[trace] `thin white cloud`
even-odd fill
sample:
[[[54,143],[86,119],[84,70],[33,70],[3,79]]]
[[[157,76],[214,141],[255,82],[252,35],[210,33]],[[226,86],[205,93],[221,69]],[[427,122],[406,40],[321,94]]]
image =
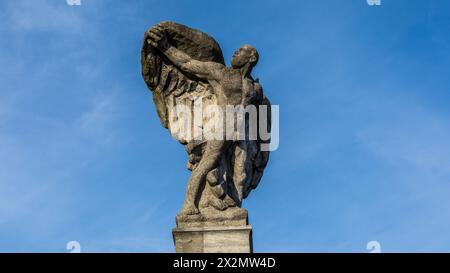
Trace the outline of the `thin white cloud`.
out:
[[[109,131],[107,127],[111,124],[118,113],[118,105],[113,101],[114,97],[112,96],[100,95],[92,99],[91,108],[82,114],[77,122],[82,134],[88,135],[97,134],[97,136],[103,136],[107,135]]]
[[[390,112],[391,118],[388,113],[383,114],[383,119],[369,125],[358,133],[359,140],[366,144],[371,152],[381,158],[387,163],[395,165],[406,164],[417,170],[432,170],[444,172],[450,172],[450,127],[446,119],[438,114],[417,107],[412,109],[404,105],[401,114],[394,111]]]

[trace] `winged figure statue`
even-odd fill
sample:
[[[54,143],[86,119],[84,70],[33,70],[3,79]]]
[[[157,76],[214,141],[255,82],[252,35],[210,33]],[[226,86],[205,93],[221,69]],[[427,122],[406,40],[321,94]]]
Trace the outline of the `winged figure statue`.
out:
[[[226,130],[219,130],[217,125],[224,125],[223,115],[217,113],[217,109],[226,111],[224,108],[241,106],[243,110],[253,105],[259,119],[264,115],[268,116],[267,129],[270,133],[270,103],[264,94],[261,84],[251,76],[252,69],[257,64],[259,57],[257,50],[249,45],[242,46],[235,52],[231,61],[231,67],[226,67],[220,45],[211,37],[205,33],[174,22],[161,22],[145,32],[141,55],[142,75],[153,96],[153,101],[162,126],[168,129],[174,138],[184,145],[188,155],[187,168],[192,171],[187,187],[185,199],[179,215],[198,215],[207,210],[219,213],[233,207],[241,207],[242,201],[259,184],[269,157],[269,151],[262,149],[260,145],[269,143],[271,139],[263,139],[258,136],[249,138],[251,127],[255,127],[255,119],[246,111],[242,117],[233,118],[233,123],[244,120],[245,128],[244,137],[236,137],[236,133],[229,134]],[[201,136],[197,129],[204,129],[213,123],[214,138]],[[184,114],[188,116],[193,115],[199,110],[204,110],[201,116],[187,122],[182,118],[180,109],[187,109]],[[216,106],[215,114],[204,115],[211,106]],[[265,114],[261,109],[267,109]]]

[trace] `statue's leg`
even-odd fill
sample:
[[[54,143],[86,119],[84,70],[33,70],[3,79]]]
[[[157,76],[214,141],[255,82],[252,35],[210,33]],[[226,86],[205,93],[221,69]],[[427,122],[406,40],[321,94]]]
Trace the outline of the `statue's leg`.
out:
[[[236,192],[234,197],[236,202],[239,207],[241,206],[243,199],[243,195],[244,185],[247,179],[247,173],[246,169],[247,159],[247,143],[244,141],[240,141],[235,147],[234,153],[233,180]]]
[[[194,170],[193,170],[189,180],[188,186],[186,191],[186,195],[181,214],[195,214],[200,213],[195,203],[197,198],[199,197],[201,186],[205,181],[207,173],[217,166],[219,158],[223,151],[227,147],[228,141],[222,140],[215,140],[207,142],[202,158]]]

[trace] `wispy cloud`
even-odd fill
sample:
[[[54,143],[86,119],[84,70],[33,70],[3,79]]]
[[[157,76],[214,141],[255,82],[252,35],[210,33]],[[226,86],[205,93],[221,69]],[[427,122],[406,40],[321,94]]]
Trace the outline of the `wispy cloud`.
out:
[[[408,107],[408,103],[403,103],[401,110],[397,109],[391,109],[381,106],[376,109],[383,109],[383,114],[381,118],[374,122],[367,124],[358,134],[359,140],[365,143],[371,152],[390,164],[398,166],[403,164],[415,170],[450,172],[450,126],[446,118],[431,110],[427,110],[417,105]]]
[[[109,95],[102,94],[93,98],[89,109],[80,115],[80,117],[76,120],[74,125],[77,126],[78,133],[82,136],[88,137],[92,139],[95,139],[104,144],[108,143],[112,145],[115,138],[115,133],[113,129],[114,123],[120,116],[120,111],[119,102],[111,90]]]

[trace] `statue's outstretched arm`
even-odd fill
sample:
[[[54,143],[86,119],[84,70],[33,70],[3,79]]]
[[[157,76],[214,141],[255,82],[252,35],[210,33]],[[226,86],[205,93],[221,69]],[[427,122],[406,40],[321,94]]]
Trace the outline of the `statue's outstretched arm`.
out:
[[[146,33],[146,42],[157,48],[176,66],[180,69],[186,72],[194,75],[200,78],[208,80],[219,80],[222,74],[222,70],[225,68],[222,64],[214,62],[206,61],[208,62],[200,61],[196,60],[192,58],[187,54],[180,50],[172,46],[168,43],[167,39],[162,30],[158,25]]]

